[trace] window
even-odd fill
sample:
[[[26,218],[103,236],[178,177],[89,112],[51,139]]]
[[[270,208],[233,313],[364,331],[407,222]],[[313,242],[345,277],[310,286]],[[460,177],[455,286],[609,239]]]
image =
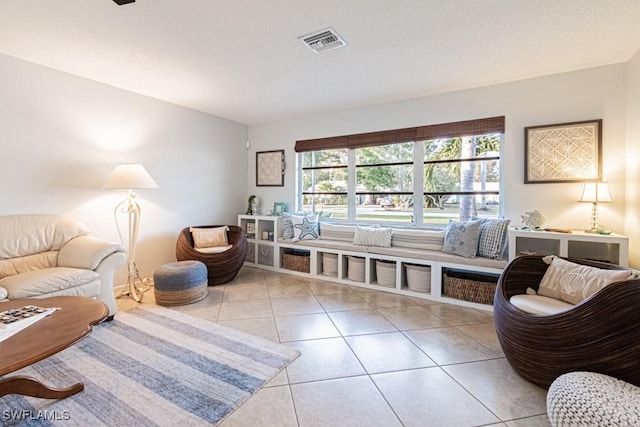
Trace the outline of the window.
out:
[[[355,149],[356,185],[356,221],[383,222],[400,222],[413,223],[412,209],[413,205],[413,153],[414,142],[408,142],[381,146],[359,148]]]
[[[451,218],[464,221],[476,217],[498,218],[500,209],[499,200],[500,163],[499,165],[500,134],[474,136],[424,141],[424,180],[423,224],[431,226],[445,226]]]
[[[500,147],[504,130],[504,117],[491,118],[379,132],[302,141],[297,141],[295,149],[298,154],[298,182],[296,206],[298,211],[314,212],[333,219],[362,223],[379,223],[442,228],[451,220],[467,220],[474,216],[493,218],[500,216]]]
[[[339,149],[335,150],[322,150],[305,152],[300,155],[301,173],[302,182],[301,187],[302,203],[304,211],[314,212],[337,219],[347,219],[348,172],[347,149]]]

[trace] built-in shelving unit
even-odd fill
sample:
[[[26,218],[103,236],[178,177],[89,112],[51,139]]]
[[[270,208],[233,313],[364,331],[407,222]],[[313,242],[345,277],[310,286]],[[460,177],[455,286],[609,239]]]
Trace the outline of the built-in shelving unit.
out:
[[[511,228],[509,232],[509,260],[518,256],[530,254],[551,255],[588,259],[607,262],[628,267],[628,237],[613,233],[608,235],[589,233],[574,230],[569,233],[520,229]]]
[[[275,255],[278,249],[275,240],[277,221],[277,217],[268,216],[246,215],[238,215],[238,224],[245,232],[247,236],[248,248],[245,264],[262,268],[275,269],[279,268],[278,257]]]
[[[288,240],[282,240],[278,233],[280,229],[277,216],[238,215],[238,223],[247,233],[249,249],[245,265],[270,270],[277,270],[284,273],[302,276],[422,298],[436,300],[488,310],[492,310],[492,305],[480,304],[444,296],[442,290],[444,272],[451,268],[494,277],[501,273],[501,269],[434,261],[336,249],[331,249],[295,243]],[[308,270],[300,271],[288,266],[284,261],[284,255],[308,256]],[[420,274],[407,273],[407,266],[415,266],[422,267]],[[387,262],[387,270],[378,272],[376,262]],[[412,280],[418,280],[409,287],[409,274]],[[330,268],[325,268],[324,262],[331,262]]]

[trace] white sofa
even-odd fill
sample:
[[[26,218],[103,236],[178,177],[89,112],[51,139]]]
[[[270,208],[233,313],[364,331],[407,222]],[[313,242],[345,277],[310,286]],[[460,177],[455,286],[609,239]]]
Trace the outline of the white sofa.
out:
[[[73,217],[42,214],[16,215],[0,216],[0,301],[24,298],[41,298],[55,296],[83,296],[97,298],[105,303],[109,309],[109,315],[113,316],[117,311],[113,288],[114,272],[126,263],[125,250],[121,244],[101,240],[89,235],[89,230],[85,224]]]

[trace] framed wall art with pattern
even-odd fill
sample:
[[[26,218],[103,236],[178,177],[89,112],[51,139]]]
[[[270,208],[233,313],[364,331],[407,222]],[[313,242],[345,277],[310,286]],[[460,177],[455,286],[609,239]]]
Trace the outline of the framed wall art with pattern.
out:
[[[602,143],[602,119],[586,121],[549,125],[525,127],[525,172],[524,183],[555,183],[594,181],[602,179],[602,161],[601,157]]]
[[[284,179],[285,163],[284,150],[276,150],[272,151],[256,152],[256,186],[284,186]]]

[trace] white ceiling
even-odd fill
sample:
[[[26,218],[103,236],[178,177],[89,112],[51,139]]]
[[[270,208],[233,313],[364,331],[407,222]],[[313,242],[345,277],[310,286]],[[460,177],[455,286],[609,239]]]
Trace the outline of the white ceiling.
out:
[[[640,0],[189,0],[142,0],[120,7],[111,0],[0,0],[0,53],[12,56],[183,106],[247,124],[275,121],[308,114],[393,101],[627,61],[640,49]],[[346,41],[348,46],[317,55],[300,43],[297,37],[332,26]]]

